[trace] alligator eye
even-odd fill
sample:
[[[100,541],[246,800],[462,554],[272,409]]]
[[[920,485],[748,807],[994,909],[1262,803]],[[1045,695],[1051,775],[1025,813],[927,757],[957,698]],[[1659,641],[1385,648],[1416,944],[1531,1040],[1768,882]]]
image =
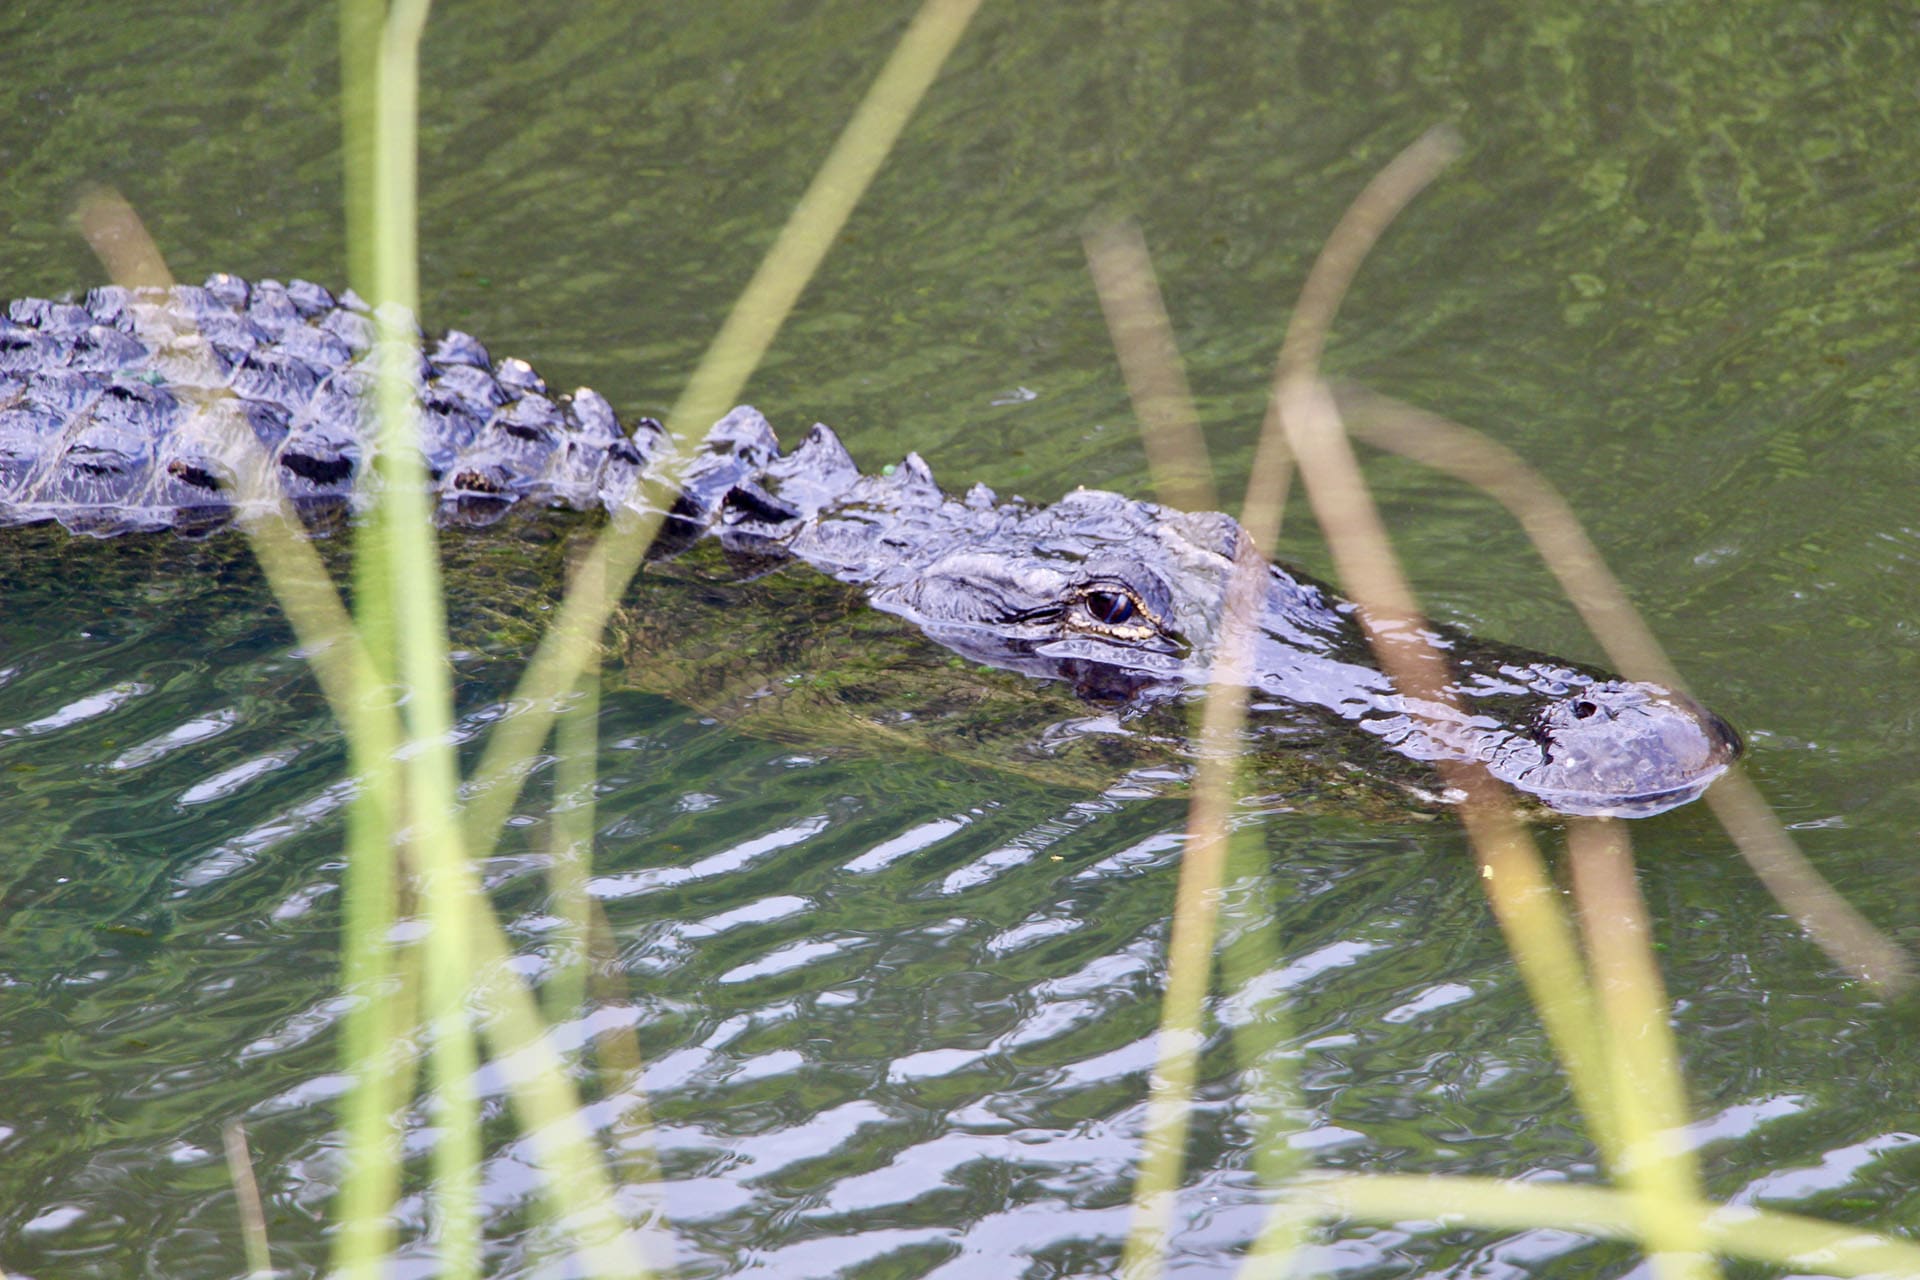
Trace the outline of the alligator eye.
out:
[[[1122,592],[1097,590],[1088,592],[1084,598],[1085,605],[1096,621],[1109,626],[1119,626],[1129,621],[1135,615],[1135,605],[1132,598]]]

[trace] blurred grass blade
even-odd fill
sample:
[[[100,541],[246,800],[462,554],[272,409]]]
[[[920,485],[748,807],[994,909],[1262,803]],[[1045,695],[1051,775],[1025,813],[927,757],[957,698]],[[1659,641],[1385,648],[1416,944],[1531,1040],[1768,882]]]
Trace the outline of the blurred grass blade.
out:
[[[1144,238],[1136,222],[1116,218],[1085,229],[1082,239],[1094,285],[1137,419],[1157,499],[1164,504],[1189,511],[1215,510],[1218,505],[1208,456],[1182,362]]]
[[[1334,320],[1358,270],[1385,230],[1424,188],[1459,155],[1463,144],[1457,131],[1447,124],[1432,127],[1396,155],[1357,196],[1325,243],[1311,268],[1285,334],[1276,372],[1277,380],[1319,377],[1319,367]]]
[[[1318,371],[1318,363],[1339,306],[1363,258],[1396,215],[1459,152],[1458,140],[1450,129],[1430,130],[1391,161],[1364,189],[1330,235],[1306,280],[1277,361],[1274,395],[1288,447],[1305,475],[1307,496],[1329,544],[1341,581],[1360,609],[1372,639],[1416,618],[1419,611],[1397,568],[1391,548]],[[1389,642],[1381,656],[1422,675],[1421,686],[1437,685],[1429,662],[1412,647]]]
[[[972,17],[980,0],[926,0],[723,324],[670,414],[669,427],[683,434],[703,430],[728,410]],[[569,593],[513,695],[520,712],[495,725],[475,775],[468,820],[469,842],[477,857],[492,848],[524,781],[524,767],[545,741],[563,694],[575,684],[590,652],[598,647],[613,603],[623,595],[658,527],[659,510],[614,522],[589,554],[589,575],[601,584],[599,592]]]
[[[1205,699],[1197,764],[1167,950],[1167,973],[1157,1043],[1156,1065],[1151,1078],[1141,1161],[1132,1198],[1133,1210],[1121,1272],[1129,1280],[1146,1280],[1159,1274],[1184,1161],[1192,1096],[1205,1035],[1204,1016],[1216,931],[1215,915],[1229,842],[1229,818],[1234,795],[1239,728],[1244,721],[1245,692],[1217,679]],[[1230,622],[1220,647],[1246,649],[1245,627]],[[1216,658],[1216,671],[1244,667],[1224,654]],[[1236,630],[1243,634],[1239,646],[1231,638]]]
[[[347,733],[350,770],[361,782],[348,813],[348,857],[343,874],[342,989],[353,998],[342,1031],[342,1058],[353,1084],[343,1102],[345,1165],[335,1207],[334,1268],[354,1280],[372,1280],[394,1246],[393,1207],[400,1194],[406,1109],[418,1082],[420,1055],[414,1025],[420,1010],[420,952],[394,943],[394,932],[401,912],[402,870],[393,837],[404,826],[398,762],[402,732],[397,723],[394,623],[384,504],[374,504],[353,531],[352,577],[356,607],[355,627],[371,666],[370,680],[383,712],[378,728]],[[386,0],[341,0],[339,14],[343,167],[349,283],[366,291],[374,287],[375,96]]]
[[[1609,1167],[1616,1165],[1623,1149],[1622,1126],[1611,1081],[1610,1059],[1596,1003],[1572,928],[1561,905],[1559,889],[1550,878],[1535,842],[1516,821],[1493,805],[1470,804],[1461,810],[1482,886],[1516,964],[1516,968],[1566,1075],[1571,1091],[1595,1143]]]
[[[262,1280],[272,1274],[267,1228],[262,1201],[254,1172],[243,1125],[235,1119],[223,1126],[223,1147],[238,1206],[243,1245],[251,1280]]]
[[[580,1246],[578,1260],[592,1277],[636,1278],[651,1275],[641,1238],[622,1216],[613,1184],[580,1106],[565,1063],[555,1049],[535,1001],[512,969],[512,954],[505,934],[496,928],[477,932],[471,961],[475,969],[474,994],[495,1065],[508,1080],[519,1125],[543,1174],[541,1191],[549,1214]],[[669,1247],[656,1219],[654,1253]]]
[[[1284,1197],[1287,1184],[1307,1166],[1307,1158],[1289,1139],[1302,1128],[1297,1076],[1298,1051],[1294,1045],[1287,990],[1271,988],[1271,979],[1280,969],[1279,937],[1275,925],[1279,895],[1274,890],[1276,875],[1268,845],[1258,827],[1233,834],[1229,856],[1227,889],[1222,898],[1220,960],[1223,1020],[1230,1022],[1251,1140],[1250,1165],[1259,1185]],[[1247,1277],[1282,1272],[1304,1240],[1309,1220],[1299,1214],[1275,1214],[1253,1244],[1238,1274]]]
[[[1820,876],[1741,767],[1736,765],[1709,790],[1706,800],[1762,883],[1835,962],[1862,979],[1892,994],[1912,990],[1916,975],[1912,956],[1871,924]]]
[[[371,202],[372,278],[364,283],[374,310],[378,489],[374,530],[387,583],[373,595],[378,616],[390,629],[407,738],[402,760],[405,838],[412,852],[425,918],[423,1011],[432,1029],[430,1065],[436,1138],[432,1148],[439,1268],[452,1280],[472,1280],[480,1274],[479,1170],[482,1157],[475,1078],[480,1060],[468,1007],[474,917],[485,908],[469,875],[458,812],[458,768],[452,745],[453,712],[442,587],[431,505],[418,439],[412,375],[418,361],[417,189],[416,153],[419,45],[429,9],[428,0],[395,0],[387,10],[375,51]]]
[[[731,407],[872,180],[978,8],[979,0],[927,0],[913,19],[741,295],[671,411],[667,426],[682,436],[703,430]]]
[[[237,417],[222,415],[216,400],[196,424],[219,455],[230,459],[236,523],[258,562],[335,717],[345,731],[356,782],[348,812],[348,865],[343,877],[343,988],[353,999],[342,1034],[342,1062],[355,1083],[345,1107],[348,1155],[341,1188],[335,1264],[347,1274],[366,1275],[388,1249],[390,1206],[398,1188],[399,1137],[394,1118],[410,1089],[410,1072],[393,1064],[391,1051],[412,1019],[404,995],[404,970],[399,968],[388,937],[397,912],[397,874],[390,855],[390,834],[399,824],[397,772],[392,763],[401,735],[390,698],[325,566],[269,474],[259,442]],[[160,288],[173,283],[162,256],[132,210],[117,193],[99,189],[85,198],[77,221],[116,282]]]
[[[1600,1238],[1634,1241],[1639,1235],[1638,1210],[1630,1195],[1605,1188],[1545,1183],[1412,1175],[1348,1175],[1308,1180],[1299,1185],[1299,1198],[1325,1219],[1347,1218],[1376,1223],[1430,1224],[1445,1229],[1573,1231]],[[1698,1218],[1699,1232],[1716,1253],[1821,1276],[1920,1276],[1920,1245],[1855,1226],[1742,1206],[1715,1206]]]
[[[77,203],[73,222],[115,284],[131,289],[166,289],[175,283],[162,254],[127,201],[116,189],[98,186],[83,192]]]
[[[398,915],[399,871],[391,857],[369,857],[361,852],[365,840],[376,839],[385,854],[394,823],[384,816],[373,833],[358,831],[354,810],[350,810],[342,937],[344,950],[342,988],[351,1002],[342,1029],[341,1059],[352,1084],[342,1105],[344,1167],[334,1209],[337,1231],[333,1248],[333,1270],[344,1276],[373,1277],[393,1247],[393,1207],[400,1194],[405,1109],[413,1095],[422,1053],[416,1035],[420,951],[395,947],[390,936]]]
[[[554,798],[549,828],[548,892],[559,925],[552,938],[556,954],[555,968],[544,984],[547,1015],[553,1023],[581,1016],[586,1004],[592,953],[591,901],[588,890],[595,830],[595,790],[598,758],[599,664],[591,656],[565,712],[559,718],[555,735]]]
[[[1351,433],[1371,445],[1400,454],[1468,483],[1506,506],[1527,533],[1567,597],[1601,645],[1609,660],[1623,675],[1685,691],[1682,679],[1559,493],[1517,455],[1486,436],[1428,411],[1359,388],[1341,387],[1336,398]]]
[[[231,405],[216,400],[196,424],[224,456],[233,459],[235,524],[248,538],[335,715],[345,725],[365,725],[367,716],[379,714],[369,701],[369,662],[331,578],[290,507],[267,477],[259,442],[237,417],[220,413]],[[168,287],[174,282],[158,249],[129,204],[114,190],[99,187],[82,198],[75,220],[114,281],[127,287]]]
[[[595,829],[600,670],[593,655],[556,727],[555,798],[550,828],[549,896],[561,925],[553,934],[557,960],[544,986],[546,1013],[550,1023],[585,1018],[592,1005],[616,1006],[629,996],[612,968],[609,926],[589,890]],[[659,1182],[660,1170],[643,1083],[644,1062],[637,1036],[629,1025],[602,1029],[591,1036],[602,1097],[624,1096],[632,1100],[614,1122],[608,1135],[609,1158],[627,1203],[635,1202],[639,1189]],[[650,1252],[670,1254],[662,1202],[655,1202],[643,1216],[661,1243]]]
[[[1265,562],[1248,546],[1229,578],[1213,669],[1196,730],[1197,760],[1168,947],[1167,976],[1130,1225],[1121,1270],[1131,1280],[1157,1276],[1161,1267],[1183,1165],[1193,1093],[1205,1034],[1204,1016],[1216,935],[1216,911],[1228,848],[1252,654],[1267,574]],[[1211,505],[1205,450],[1142,236],[1129,224],[1114,224],[1085,238],[1090,267],[1131,394],[1158,493],[1180,493],[1194,505]]]
[[[427,12],[425,0],[396,3],[379,29],[373,139],[365,149],[372,162],[373,297],[378,330],[381,479],[372,532],[373,567],[389,577],[384,587],[368,572],[378,618],[390,628],[406,718],[404,846],[419,884],[429,929],[425,944],[425,1000],[432,1040],[437,1138],[433,1150],[441,1274],[477,1277],[481,1262],[478,1185],[481,1151],[475,1083],[479,1063],[471,1003],[478,997],[488,1009],[486,1030],[513,1062],[501,1064],[543,1177],[543,1191],[555,1220],[566,1224],[590,1276],[648,1275],[627,1238],[605,1165],[586,1128],[566,1066],[552,1049],[532,997],[510,965],[510,947],[472,870],[460,814],[444,605],[430,497],[419,447],[411,372],[417,361],[411,317],[418,312],[415,240],[415,135],[418,47]],[[534,1071],[513,1069],[531,1060]]]
[[[623,1005],[630,996],[614,968],[610,928],[589,888],[596,824],[596,794],[599,735],[600,667],[598,651],[589,654],[587,664],[555,729],[554,805],[550,826],[549,896],[561,925],[553,936],[558,958],[545,984],[546,1016],[553,1023],[585,1018],[591,1007]],[[636,1203],[640,1189],[658,1183],[660,1171],[650,1110],[643,1087],[644,1057],[632,1026],[622,1025],[600,1029],[590,1037],[602,1096],[632,1099],[611,1125],[606,1144],[615,1177],[627,1204]],[[643,1219],[660,1243],[645,1252],[671,1257],[661,1197],[642,1214],[626,1213],[628,1220]],[[575,569],[573,588],[595,594],[603,587],[585,577],[595,569],[590,559]]]
[[[1700,1173],[1687,1130],[1689,1117],[1666,993],[1651,951],[1651,928],[1637,884],[1626,824],[1613,819],[1575,819],[1569,826],[1568,838],[1575,899],[1606,1030],[1615,1096],[1636,1095],[1640,1105],[1619,1108],[1621,1161],[1619,1172],[1636,1206],[1641,1237],[1650,1251],[1656,1274],[1667,1280],[1705,1280],[1718,1275],[1699,1220],[1702,1208]]]

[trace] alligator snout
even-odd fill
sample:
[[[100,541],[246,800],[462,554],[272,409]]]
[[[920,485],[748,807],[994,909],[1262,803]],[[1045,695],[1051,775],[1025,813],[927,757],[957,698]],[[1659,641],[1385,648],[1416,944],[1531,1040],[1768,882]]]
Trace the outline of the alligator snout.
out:
[[[1724,720],[1686,696],[1653,684],[1615,680],[1592,683],[1541,706],[1525,729],[1501,741],[1486,762],[1490,773],[1559,812],[1581,816],[1644,817],[1695,800],[1737,759],[1743,749],[1740,737]]]

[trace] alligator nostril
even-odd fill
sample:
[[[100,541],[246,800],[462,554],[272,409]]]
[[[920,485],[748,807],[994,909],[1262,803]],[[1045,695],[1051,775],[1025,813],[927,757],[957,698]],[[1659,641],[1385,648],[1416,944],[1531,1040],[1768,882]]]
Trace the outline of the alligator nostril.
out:
[[[1584,721],[1600,714],[1600,706],[1589,700],[1581,699],[1575,701],[1571,708],[1572,713],[1576,719]]]

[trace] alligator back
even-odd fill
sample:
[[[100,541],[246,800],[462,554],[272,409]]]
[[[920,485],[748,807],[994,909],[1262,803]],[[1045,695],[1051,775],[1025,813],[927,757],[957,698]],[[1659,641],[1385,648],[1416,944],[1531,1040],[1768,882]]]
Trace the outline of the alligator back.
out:
[[[311,519],[351,505],[374,442],[361,405],[372,378],[373,317],[361,299],[297,280],[289,285],[216,274],[203,286],[162,290],[94,289],[80,303],[16,300],[0,318],[0,524],[50,521],[97,536],[166,528],[198,533],[231,520],[238,471],[253,467]],[[588,509],[618,505],[666,438],[657,423],[644,419],[629,436],[603,397],[587,389],[556,396],[523,360],[494,360],[475,338],[452,330],[416,359],[421,448],[446,521],[483,524],[518,502]]]

